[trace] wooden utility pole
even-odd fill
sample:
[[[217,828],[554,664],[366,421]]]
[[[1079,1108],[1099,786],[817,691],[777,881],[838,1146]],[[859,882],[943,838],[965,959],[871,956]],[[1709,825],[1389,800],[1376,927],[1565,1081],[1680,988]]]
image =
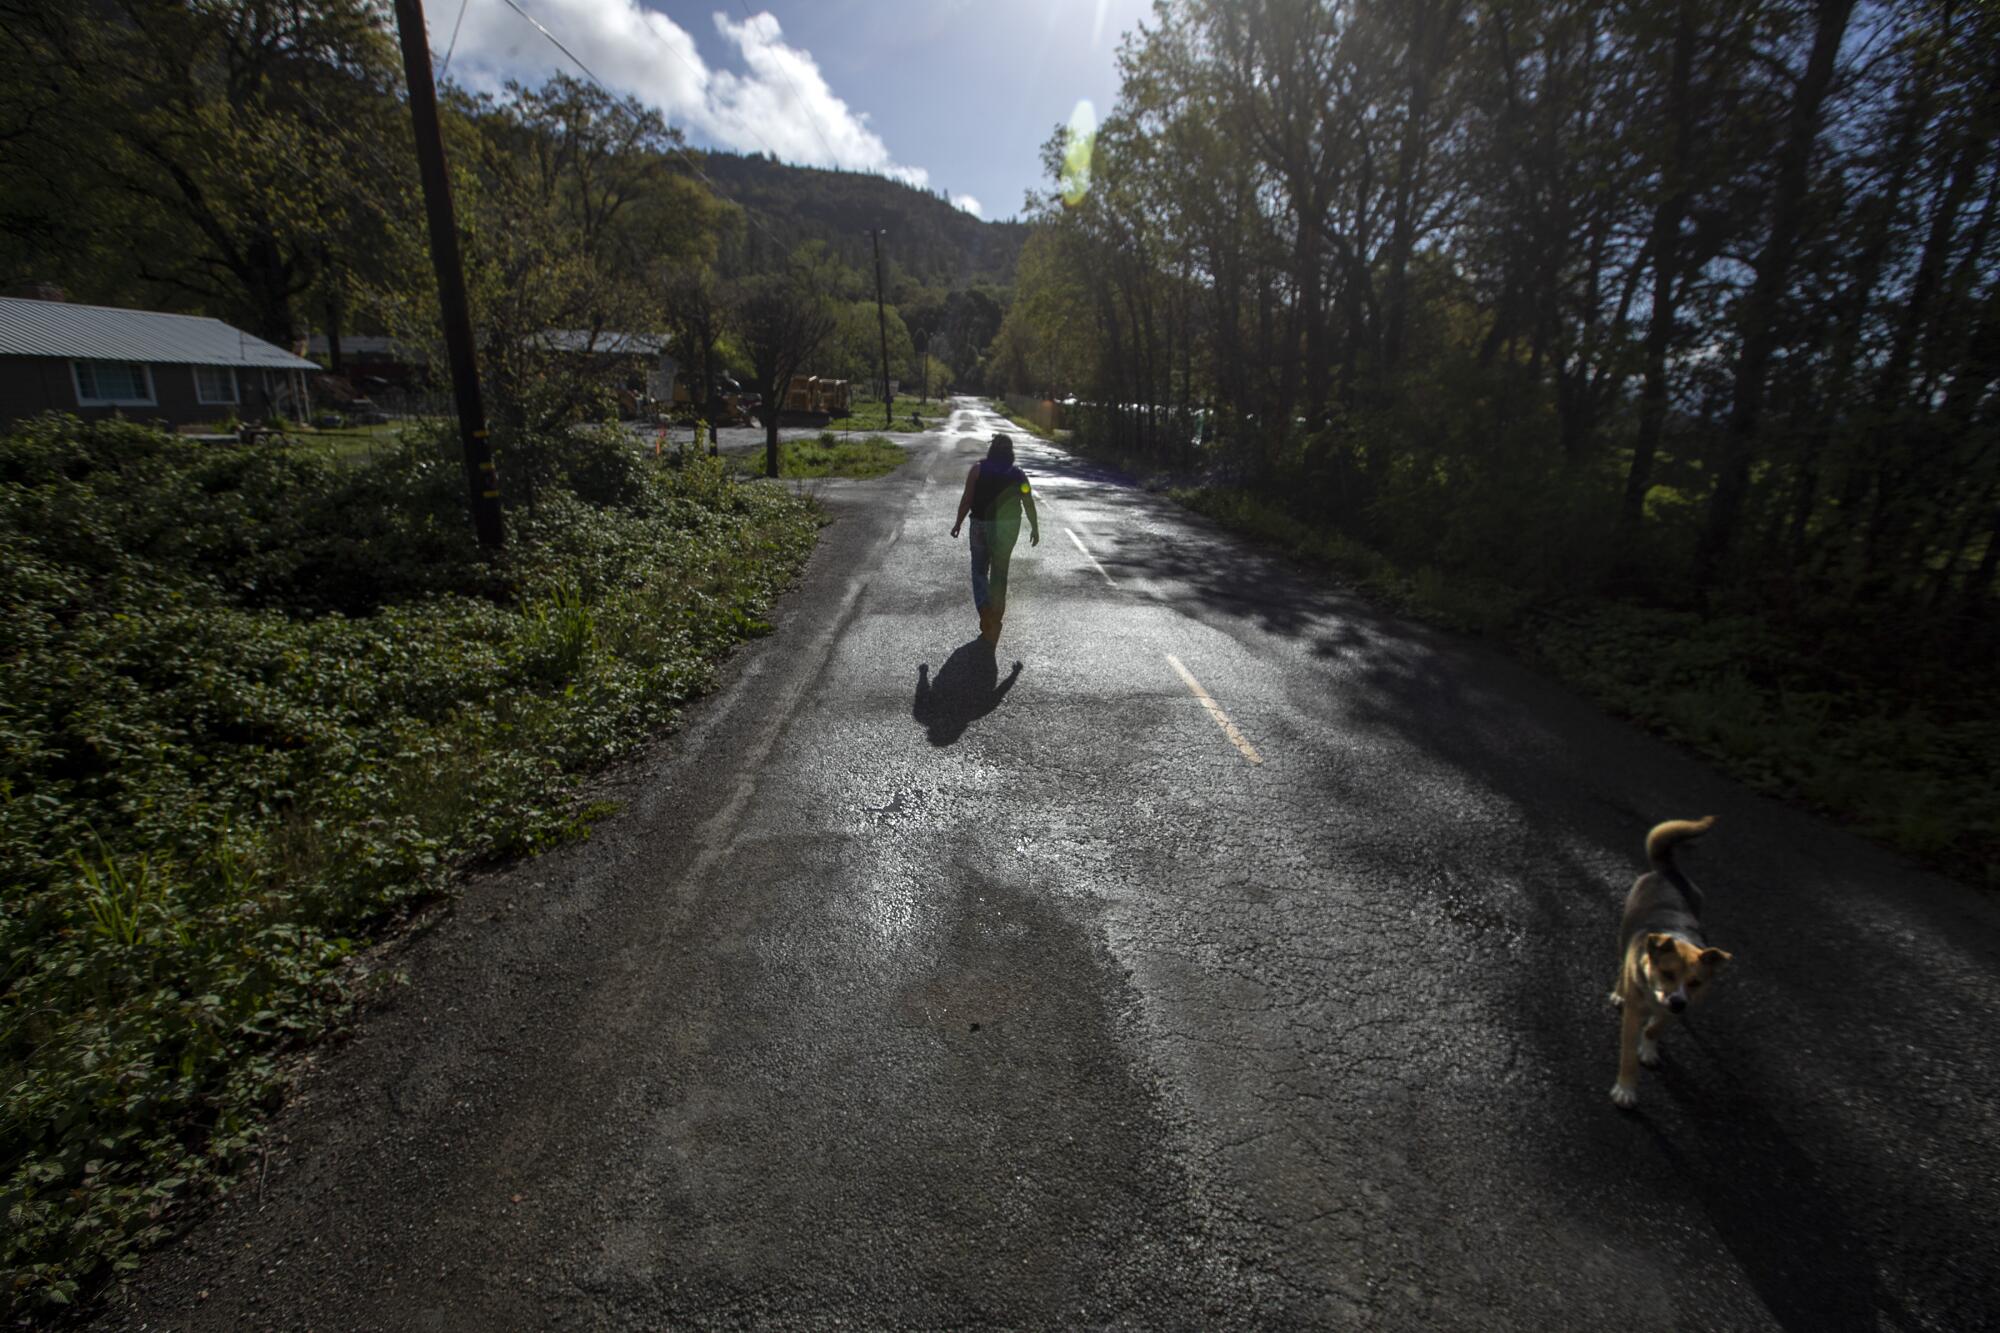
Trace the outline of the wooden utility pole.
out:
[[[884,309],[882,268],[879,242],[880,228],[870,228],[870,233],[874,248],[879,330],[881,346],[882,384],[885,406],[885,430],[893,429],[893,405],[886,335],[886,317]]]
[[[394,0],[421,178],[428,219],[432,257],[438,281],[446,349],[450,366],[477,537],[482,546],[496,550],[504,545],[500,492],[479,389],[474,345],[448,176],[440,134],[435,91],[420,0]]]
[[[922,384],[920,403],[926,403],[928,399],[928,333],[920,333],[918,351],[920,371],[920,376]]]

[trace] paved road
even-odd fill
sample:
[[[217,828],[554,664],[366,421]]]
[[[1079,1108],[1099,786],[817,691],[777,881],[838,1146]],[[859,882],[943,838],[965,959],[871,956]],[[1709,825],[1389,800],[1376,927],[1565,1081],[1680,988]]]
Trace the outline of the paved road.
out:
[[[969,404],[892,478],[823,489],[836,518],[788,610],[678,738],[620,780],[628,808],[588,842],[484,879],[397,959],[410,981],[307,1080],[264,1178],[128,1283],[102,1322],[155,1328],[1024,1327],[1727,1330],[1994,1327],[2000,1203],[2000,905],[1733,785],[1494,654],[1375,614],[1146,495],[1038,445],[1021,450],[1043,496],[1044,543],[1021,558],[998,661],[980,655],[950,509],[991,417]],[[1616,1023],[1605,1005],[1619,904],[1651,821],[1707,812],[1722,822],[1688,861],[1709,892],[1712,933],[1741,964],[1693,1029],[1673,1031],[1637,1114],[1610,1106]]]

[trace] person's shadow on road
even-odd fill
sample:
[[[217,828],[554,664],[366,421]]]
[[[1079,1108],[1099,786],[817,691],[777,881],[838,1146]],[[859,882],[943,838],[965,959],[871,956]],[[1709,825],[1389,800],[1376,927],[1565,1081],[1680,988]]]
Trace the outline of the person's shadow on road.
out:
[[[999,677],[994,647],[978,637],[954,649],[933,680],[927,662],[919,665],[912,716],[926,728],[927,738],[934,746],[947,746],[959,740],[971,723],[997,707],[1019,677],[1023,664],[1016,660],[1005,679]]]

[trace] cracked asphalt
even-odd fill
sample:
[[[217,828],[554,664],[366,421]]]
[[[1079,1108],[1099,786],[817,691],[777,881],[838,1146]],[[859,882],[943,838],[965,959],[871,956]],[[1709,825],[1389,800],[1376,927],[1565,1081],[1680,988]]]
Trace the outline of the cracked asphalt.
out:
[[[962,544],[947,536],[964,470],[999,420],[971,399],[888,480],[820,486],[833,518],[804,582],[683,731],[609,783],[626,807],[585,842],[476,880],[440,921],[382,961],[408,974],[345,1044],[323,1051],[279,1120],[268,1166],[106,1301],[101,1327],[337,1329],[991,1327],[1784,1330],[1995,1328],[2000,1269],[2000,904],[1734,784],[1491,650],[1394,620],[1097,468],[1022,439],[1041,500],[1043,543],[1019,549],[998,658],[977,649]],[[1713,813],[1720,824],[1684,861],[1708,894],[1710,935],[1738,964],[1691,1024],[1670,1030],[1635,1114],[1611,1106],[1617,1022],[1606,1004],[1619,908],[1653,821]],[[1168,660],[1171,654],[1254,750],[1254,764]]]

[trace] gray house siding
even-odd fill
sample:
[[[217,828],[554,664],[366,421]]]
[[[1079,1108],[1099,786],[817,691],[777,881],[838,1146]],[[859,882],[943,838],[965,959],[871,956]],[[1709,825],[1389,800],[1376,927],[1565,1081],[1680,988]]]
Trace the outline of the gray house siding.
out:
[[[278,415],[280,397],[319,369],[313,363],[213,318],[0,296],[0,425],[46,411],[65,411],[90,419],[116,416],[177,427],[234,417],[249,420]],[[145,365],[150,373],[152,402],[81,405],[73,367],[77,360]],[[199,402],[197,375],[235,372],[238,402],[232,403]],[[128,376],[107,372],[105,388]]]
[[[196,391],[196,367],[186,364],[148,363],[155,404],[125,406],[80,406],[69,358],[0,355],[0,424],[7,424],[50,411],[69,413],[88,420],[116,417],[145,422],[164,422],[172,427],[217,422],[232,416],[241,420],[259,420],[275,412],[271,397],[264,392],[265,372],[252,366],[236,369],[238,404],[202,404]]]

